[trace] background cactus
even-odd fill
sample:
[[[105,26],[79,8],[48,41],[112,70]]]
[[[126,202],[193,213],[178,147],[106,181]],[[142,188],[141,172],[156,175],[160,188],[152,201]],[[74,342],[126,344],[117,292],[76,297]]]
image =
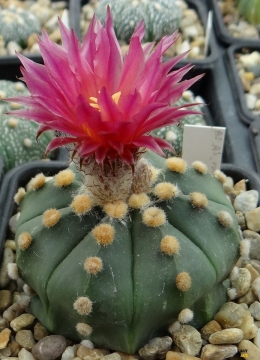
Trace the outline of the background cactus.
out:
[[[176,0],[123,0],[119,1],[115,0],[99,0],[96,11],[97,17],[103,22],[106,16],[106,9],[107,5],[110,5],[113,14],[115,31],[117,35],[118,39],[129,42],[131,36],[138,23],[143,19],[146,26],[146,32],[143,41],[158,41],[165,35],[173,32],[178,29],[179,23],[182,13],[181,7],[177,4]]]
[[[182,151],[183,133],[185,124],[194,125],[207,125],[203,114],[193,114],[186,116],[180,120],[179,124],[172,125],[164,127],[154,131],[153,134],[162,138],[168,141],[174,148],[176,154],[180,156],[182,155]],[[182,97],[176,104],[177,105],[187,104],[195,101],[193,96],[190,92],[186,92]],[[202,110],[201,106],[197,105],[192,108],[200,113]],[[173,155],[168,149],[167,154]]]
[[[0,34],[3,38],[6,43],[13,41],[20,45],[22,47],[26,47],[27,40],[30,35],[34,33],[40,33],[40,22],[34,14],[29,11],[14,7],[10,7],[6,9],[0,9]]]
[[[126,203],[120,201],[102,206],[93,206],[91,198],[86,192],[84,174],[77,171],[74,165],[58,174],[46,183],[43,173],[38,175],[30,182],[30,190],[25,194],[20,190],[15,198],[22,208],[16,232],[17,252],[17,263],[20,275],[35,293],[31,299],[30,310],[48,330],[75,340],[86,338],[94,342],[94,346],[133,353],[153,337],[167,334],[167,326],[177,319],[181,309],[188,308],[194,311],[193,325],[200,327],[211,319],[221,304],[226,301],[226,290],[222,283],[229,273],[238,257],[239,238],[237,220],[231,204],[224,194],[221,182],[207,172],[206,166],[197,161],[192,168],[187,168],[183,159],[175,158],[163,159],[157,155],[146,153],[149,163],[141,163],[149,170],[151,190],[146,193],[136,190],[145,172],[141,169],[141,175],[132,188],[132,194],[128,199],[129,210],[126,216]]]
[[[241,15],[250,23],[256,25],[260,25],[260,1],[258,0],[237,0],[238,9]]]
[[[46,147],[49,142],[53,137],[53,132],[47,132],[40,137],[38,142],[35,141],[36,134],[38,128],[38,124],[24,120],[15,116],[10,117],[4,113],[14,109],[22,108],[18,103],[8,103],[0,99],[0,155],[3,159],[4,165],[4,172],[5,172],[18,165],[25,163],[29,161],[42,159],[44,155]],[[28,94],[28,91],[25,85],[21,82],[13,82],[5,80],[0,80],[0,98],[10,97],[18,94],[23,95]]]

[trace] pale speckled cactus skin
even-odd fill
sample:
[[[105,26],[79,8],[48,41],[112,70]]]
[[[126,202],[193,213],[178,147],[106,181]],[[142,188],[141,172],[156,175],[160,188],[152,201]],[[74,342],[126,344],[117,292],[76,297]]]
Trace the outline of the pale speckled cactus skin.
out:
[[[169,182],[178,186],[179,192],[175,198],[165,201],[159,200],[151,193],[155,205],[166,214],[167,220],[165,224],[155,227],[147,226],[143,220],[143,210],[131,209],[123,220],[109,218],[98,205],[85,215],[79,216],[72,211],[70,205],[75,195],[82,186],[83,174],[77,171],[74,181],[67,186],[57,187],[52,179],[36,190],[28,191],[21,202],[21,213],[18,223],[16,235],[17,247],[17,262],[19,274],[34,291],[29,309],[50,332],[63,335],[75,341],[84,338],[90,339],[98,347],[132,353],[138,350],[151,338],[167,334],[167,326],[173,323],[182,309],[189,308],[194,311],[194,318],[191,324],[199,328],[211,319],[220,306],[226,301],[226,290],[222,282],[230,272],[238,257],[239,237],[237,221],[232,206],[224,194],[222,185],[214,176],[207,173],[203,174],[190,167],[184,173],[172,172],[165,164],[165,160],[156,155],[147,153],[146,157],[153,166],[162,170],[155,183]],[[116,232],[113,242],[107,246],[100,245],[93,236],[92,229],[98,224],[111,224]],[[160,250],[160,241],[166,235],[175,236],[179,242],[179,251],[171,257]],[[89,275],[82,266],[87,257],[99,257],[103,263],[103,269],[96,275]],[[61,217],[57,224],[48,229],[43,223],[43,213],[52,207],[60,211]],[[78,297],[88,297],[92,302],[92,312],[88,315],[81,315],[74,309],[74,304]],[[196,209],[191,206],[189,194],[195,191],[207,195],[208,205],[203,209]],[[234,221],[230,227],[222,227],[217,218],[217,214],[225,209],[231,216]],[[191,279],[190,287],[181,290],[177,283],[177,276],[182,273],[189,274]],[[85,337],[79,334],[76,330],[77,323],[85,323],[92,327],[92,333]],[[32,239],[29,247],[25,249],[19,248],[19,236],[24,233],[29,233]]]
[[[146,26],[146,32],[143,41],[158,41],[165,35],[173,33],[174,31],[178,29],[180,19],[182,14],[182,10],[175,0],[123,0],[119,1],[115,0],[100,0],[96,10],[97,17],[103,22],[106,16],[106,9],[107,5],[110,5],[113,15],[115,31],[119,40],[125,41],[128,43],[131,36],[138,23],[139,23],[143,18]]]
[[[19,8],[14,7],[10,7],[6,9],[0,9],[0,34],[3,38],[6,43],[13,41],[20,45],[21,47],[25,47],[29,36],[34,33],[40,33],[40,23],[37,17],[32,13],[26,10]]]
[[[201,114],[193,114],[187,116],[180,120],[179,124],[172,125],[165,127],[159,129],[154,131],[153,134],[167,140],[174,148],[176,155],[180,156],[182,155],[182,151],[183,133],[185,124],[192,125],[207,125],[204,116]],[[187,104],[190,102],[194,102],[194,98],[189,101],[186,100],[182,97],[175,105]],[[201,107],[197,105],[192,108],[199,112],[203,111]],[[167,154],[173,155],[168,149]]]
[[[237,3],[238,9],[241,15],[250,23],[256,25],[260,25],[260,1],[258,0],[237,0]]]
[[[38,125],[36,123],[27,121],[17,117],[10,117],[4,113],[15,108],[20,105],[15,103],[11,103],[0,100],[0,157],[2,157],[4,165],[4,173],[16,166],[20,165],[29,161],[38,160],[44,158],[45,149],[49,142],[54,136],[53,132],[48,132],[42,135],[37,142],[35,141]],[[0,80],[0,98],[7,98],[18,94],[21,95],[27,95],[28,91],[22,82],[13,82],[6,80]]]

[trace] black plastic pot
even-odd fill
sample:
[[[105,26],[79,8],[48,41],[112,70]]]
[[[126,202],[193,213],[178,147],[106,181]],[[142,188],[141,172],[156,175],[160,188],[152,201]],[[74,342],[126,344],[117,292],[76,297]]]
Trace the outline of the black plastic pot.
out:
[[[230,80],[230,84],[234,98],[236,103],[237,111],[238,116],[245,124],[250,125],[254,120],[259,119],[259,116],[255,115],[248,109],[245,98],[245,93],[243,89],[242,83],[238,74],[235,59],[236,54],[241,53],[250,53],[254,51],[260,51],[260,40],[258,45],[251,45],[246,41],[239,44],[235,44],[229,47],[226,52],[226,60],[227,72]]]
[[[11,80],[15,81],[17,78],[21,76],[20,69],[20,60],[16,57],[18,56],[12,55],[14,56],[0,56],[0,78],[4,78],[6,77]],[[73,28],[73,24],[75,24],[74,13],[75,15],[75,3],[79,0],[65,0],[67,4],[67,8],[69,9],[69,22],[72,28]],[[43,63],[43,60],[40,54],[25,54],[25,56],[38,63]],[[60,1],[58,0],[52,0],[50,1],[55,2]]]
[[[218,0],[207,0],[209,8],[213,11],[213,19],[214,27],[217,37],[223,44],[227,45],[236,44],[240,44],[245,41],[248,41],[248,44],[253,45],[251,46],[259,44],[260,39],[253,39],[247,38],[249,39],[235,37],[230,34],[229,33],[223,21],[222,15],[220,9],[219,10]]]
[[[252,122],[249,129],[250,134],[250,138],[255,161],[256,167],[259,174],[260,174],[260,119],[259,119]]]
[[[17,191],[21,187],[25,187],[29,180],[33,177],[38,173],[43,173],[47,176],[51,176],[59,171],[64,169],[68,166],[67,162],[56,161],[54,162],[34,161],[17,167],[9,171],[5,176],[1,186],[0,195],[0,259],[5,239],[8,233],[8,225],[10,217],[14,214],[17,209],[17,206],[14,202],[13,198]]]
[[[236,159],[240,159],[239,164],[243,164],[247,166],[247,157],[237,142],[238,138],[242,141],[244,141],[245,135],[244,131],[236,126],[238,122],[238,118],[232,112],[231,114],[227,111],[221,105],[223,101],[222,96],[227,97],[230,95],[223,93],[221,81],[215,74],[214,70],[209,68],[202,71],[196,67],[192,70],[191,70],[185,78],[190,78],[198,75],[204,73],[204,77],[195,83],[191,88],[194,94],[201,96],[204,100],[206,105],[202,109],[207,125],[212,126],[219,126],[226,127],[226,131],[222,162],[228,163],[232,163],[236,162]],[[232,133],[236,127],[236,136]]]
[[[67,163],[63,162],[32,162],[26,165],[22,165],[8,172],[4,179],[0,193],[0,220],[1,218],[0,227],[0,259],[2,252],[4,243],[8,234],[9,228],[9,219],[17,210],[17,205],[12,201],[19,187],[25,187],[29,180],[38,173],[42,172],[47,176],[51,176],[64,169],[67,167]],[[247,190],[254,189],[260,192],[260,179],[255,172],[249,170],[232,164],[222,164],[221,170],[225,172],[225,174],[232,177],[235,182],[239,181],[243,179],[247,179]]]
[[[213,33],[211,33],[209,39],[209,48],[207,56],[203,59],[191,59],[193,58],[183,59],[180,63],[182,66],[191,63],[195,65],[197,69],[204,70],[204,69],[213,68],[215,63],[217,62],[219,56],[218,47]],[[199,0],[185,0],[191,9],[195,9],[203,25],[204,29],[206,29],[208,14],[207,9],[203,1]],[[80,27],[80,13],[81,7],[89,2],[88,0],[70,0],[75,2],[74,7],[75,13],[75,17],[73,20],[73,27],[78,37],[78,38],[82,38],[82,35]],[[77,21],[76,19],[77,16]]]

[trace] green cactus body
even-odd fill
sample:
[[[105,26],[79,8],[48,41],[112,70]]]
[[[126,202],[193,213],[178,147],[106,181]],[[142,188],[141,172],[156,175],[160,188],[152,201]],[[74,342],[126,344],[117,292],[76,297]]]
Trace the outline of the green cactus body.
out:
[[[172,125],[158,129],[158,130],[153,131],[153,134],[162,138],[168,141],[172,145],[175,150],[175,152],[178,156],[182,156],[182,149],[183,137],[184,125],[206,125],[206,122],[202,114],[193,114],[187,116],[180,120],[179,124]],[[187,104],[195,99],[185,100],[183,96],[175,105],[180,105]],[[199,112],[202,111],[200,106],[194,106],[193,109]],[[166,150],[168,154],[171,154],[170,151]]]
[[[128,43],[133,32],[139,22],[140,22],[143,18],[146,26],[146,31],[143,41],[158,41],[165,35],[173,33],[178,27],[182,12],[180,7],[175,0],[123,0],[119,1],[113,0],[100,0],[96,10],[97,17],[103,22],[106,17],[106,11],[107,5],[110,5],[114,20],[114,27],[118,39],[125,41]]]
[[[20,201],[21,211],[16,233],[18,270],[20,275],[34,292],[29,309],[52,333],[61,334],[75,341],[86,338],[94,342],[95,346],[133,353],[153,337],[167,334],[167,326],[177,319],[181,309],[188,308],[194,310],[194,318],[191,324],[197,327],[203,326],[226,300],[225,289],[221,282],[228,276],[238,257],[239,237],[237,221],[232,206],[224,194],[222,185],[216,178],[197,166],[185,170],[183,161],[175,158],[165,160],[156,155],[147,153],[148,164],[161,170],[148,193],[151,202],[137,209],[128,199],[129,209],[127,215],[121,218],[114,217],[102,206],[94,206],[90,209],[73,206],[79,193],[84,197],[84,174],[77,171],[74,165],[47,182],[40,180],[42,175],[31,181],[31,188]],[[167,187],[176,189],[176,193],[168,199]],[[194,193],[205,200],[196,202],[192,197]],[[227,222],[223,221],[221,214],[227,216]]]
[[[19,8],[14,7],[10,7],[6,9],[0,9],[0,34],[3,38],[6,43],[11,42],[9,41],[14,41],[22,47],[26,47],[27,40],[30,35],[34,33],[40,33],[40,23],[36,16],[32,13],[26,10]]]
[[[4,173],[16,166],[30,161],[42,159],[44,155],[46,147],[51,139],[54,137],[53,132],[47,132],[42,135],[37,142],[35,141],[38,127],[37,123],[27,121],[17,117],[11,117],[5,114],[5,112],[15,109],[21,106],[15,103],[11,103],[0,100],[0,155],[3,159],[4,165]],[[5,98],[14,96],[18,94],[23,95],[28,94],[28,91],[22,82],[13,82],[5,80],[0,80],[0,98]]]
[[[260,1],[258,0],[238,0],[238,9],[241,15],[250,23],[256,25],[260,25]]]

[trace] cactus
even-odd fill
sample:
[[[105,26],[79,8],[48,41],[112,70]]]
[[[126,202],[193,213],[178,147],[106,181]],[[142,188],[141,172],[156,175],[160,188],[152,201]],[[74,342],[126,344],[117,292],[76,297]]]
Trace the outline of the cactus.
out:
[[[17,262],[20,275],[35,292],[31,300],[30,310],[50,332],[61,334],[73,340],[88,338],[97,346],[130,353],[134,353],[152,337],[164,334],[168,325],[178,318],[180,311],[186,307],[194,310],[193,326],[200,327],[211,319],[218,308],[225,300],[224,287],[220,284],[228,275],[237,259],[239,241],[237,220],[231,205],[224,194],[221,183],[207,172],[202,163],[195,163],[193,168],[187,168],[183,159],[170,158],[165,161],[156,155],[147,154],[149,162],[162,170],[153,184],[149,193],[133,194],[128,198],[129,212],[125,217],[126,203],[117,203],[115,207],[101,206],[92,207],[91,197],[82,191],[85,176],[73,168],[62,171],[55,176],[53,180],[46,182],[42,174],[36,176],[31,182],[31,189],[21,201],[21,212],[16,233],[17,251]],[[143,161],[142,175],[144,169],[147,163]]]
[[[260,1],[258,0],[237,0],[237,3],[238,9],[241,15],[250,23],[256,25],[260,25]]]
[[[6,43],[13,41],[20,45],[22,48],[26,47],[27,40],[30,35],[34,33],[40,33],[40,22],[34,14],[29,11],[14,7],[10,7],[6,9],[0,9],[0,35],[2,35],[3,39]]]
[[[202,114],[191,114],[193,115],[188,115],[182,119],[180,121],[178,125],[172,125],[165,127],[159,129],[154,131],[153,134],[162,138],[168,141],[172,145],[174,149],[174,153],[179,156],[183,155],[182,154],[182,150],[183,134],[185,124],[194,125],[206,125],[206,122]],[[193,97],[189,100],[183,97],[176,103],[179,105],[183,104],[187,104],[191,101],[195,101]],[[194,110],[201,111],[201,107],[197,105],[198,106],[194,106]],[[167,153],[173,155],[173,153],[168,150]]]
[[[34,122],[29,122],[15,116],[11,117],[7,116],[4,112],[22,107],[18,104],[13,102],[10,103],[0,100],[0,157],[2,157],[4,165],[4,173],[16,166],[25,163],[29,161],[38,160],[44,157],[45,149],[50,140],[53,138],[53,132],[46,133],[42,136],[36,144],[35,138],[37,133],[38,125]],[[0,80],[0,98],[10,97],[19,94],[23,95],[28,94],[28,90],[22,82],[13,82],[5,80]]]
[[[60,23],[63,44],[62,48],[50,42],[46,35],[40,38],[39,46],[43,54],[44,65],[37,64],[21,56],[23,76],[31,93],[31,97],[13,97],[9,99],[27,106],[25,110],[16,110],[17,114],[31,120],[36,118],[40,124],[39,133],[52,129],[57,130],[56,136],[47,147],[47,152],[63,145],[69,145],[74,163],[69,168],[58,173],[52,180],[46,181],[44,174],[38,174],[28,183],[27,192],[21,187],[14,198],[21,209],[16,231],[17,263],[19,274],[33,292],[29,309],[51,333],[61,334],[72,340],[89,339],[98,347],[134,353],[151,338],[167,333],[167,326],[176,320],[200,327],[212,318],[214,313],[225,300],[226,289],[222,283],[237,260],[240,240],[236,215],[222,188],[225,177],[220,171],[216,172],[217,179],[207,172],[207,167],[197,160],[190,169],[181,158],[162,159],[164,148],[173,149],[166,141],[151,134],[152,130],[176,123],[184,116],[197,113],[186,105],[172,106],[199,77],[181,81],[183,76],[192,66],[186,66],[175,72],[168,72],[181,56],[162,63],[163,53],[179,39],[177,33],[164,37],[154,49],[152,44],[142,47],[141,43],[145,31],[143,22],[139,24],[131,38],[128,54],[123,58],[113,27],[112,16],[108,7],[104,27],[95,16],[81,45],[73,32]]]
[[[100,0],[96,9],[96,16],[103,22],[106,16],[106,9],[107,5],[110,5],[113,14],[115,31],[118,39],[125,41],[128,43],[134,30],[139,22],[140,22],[143,18],[146,26],[146,31],[143,41],[158,41],[165,35],[169,34],[178,29],[178,28],[182,13],[181,7],[177,4],[176,0],[123,0],[119,1],[115,0]]]

